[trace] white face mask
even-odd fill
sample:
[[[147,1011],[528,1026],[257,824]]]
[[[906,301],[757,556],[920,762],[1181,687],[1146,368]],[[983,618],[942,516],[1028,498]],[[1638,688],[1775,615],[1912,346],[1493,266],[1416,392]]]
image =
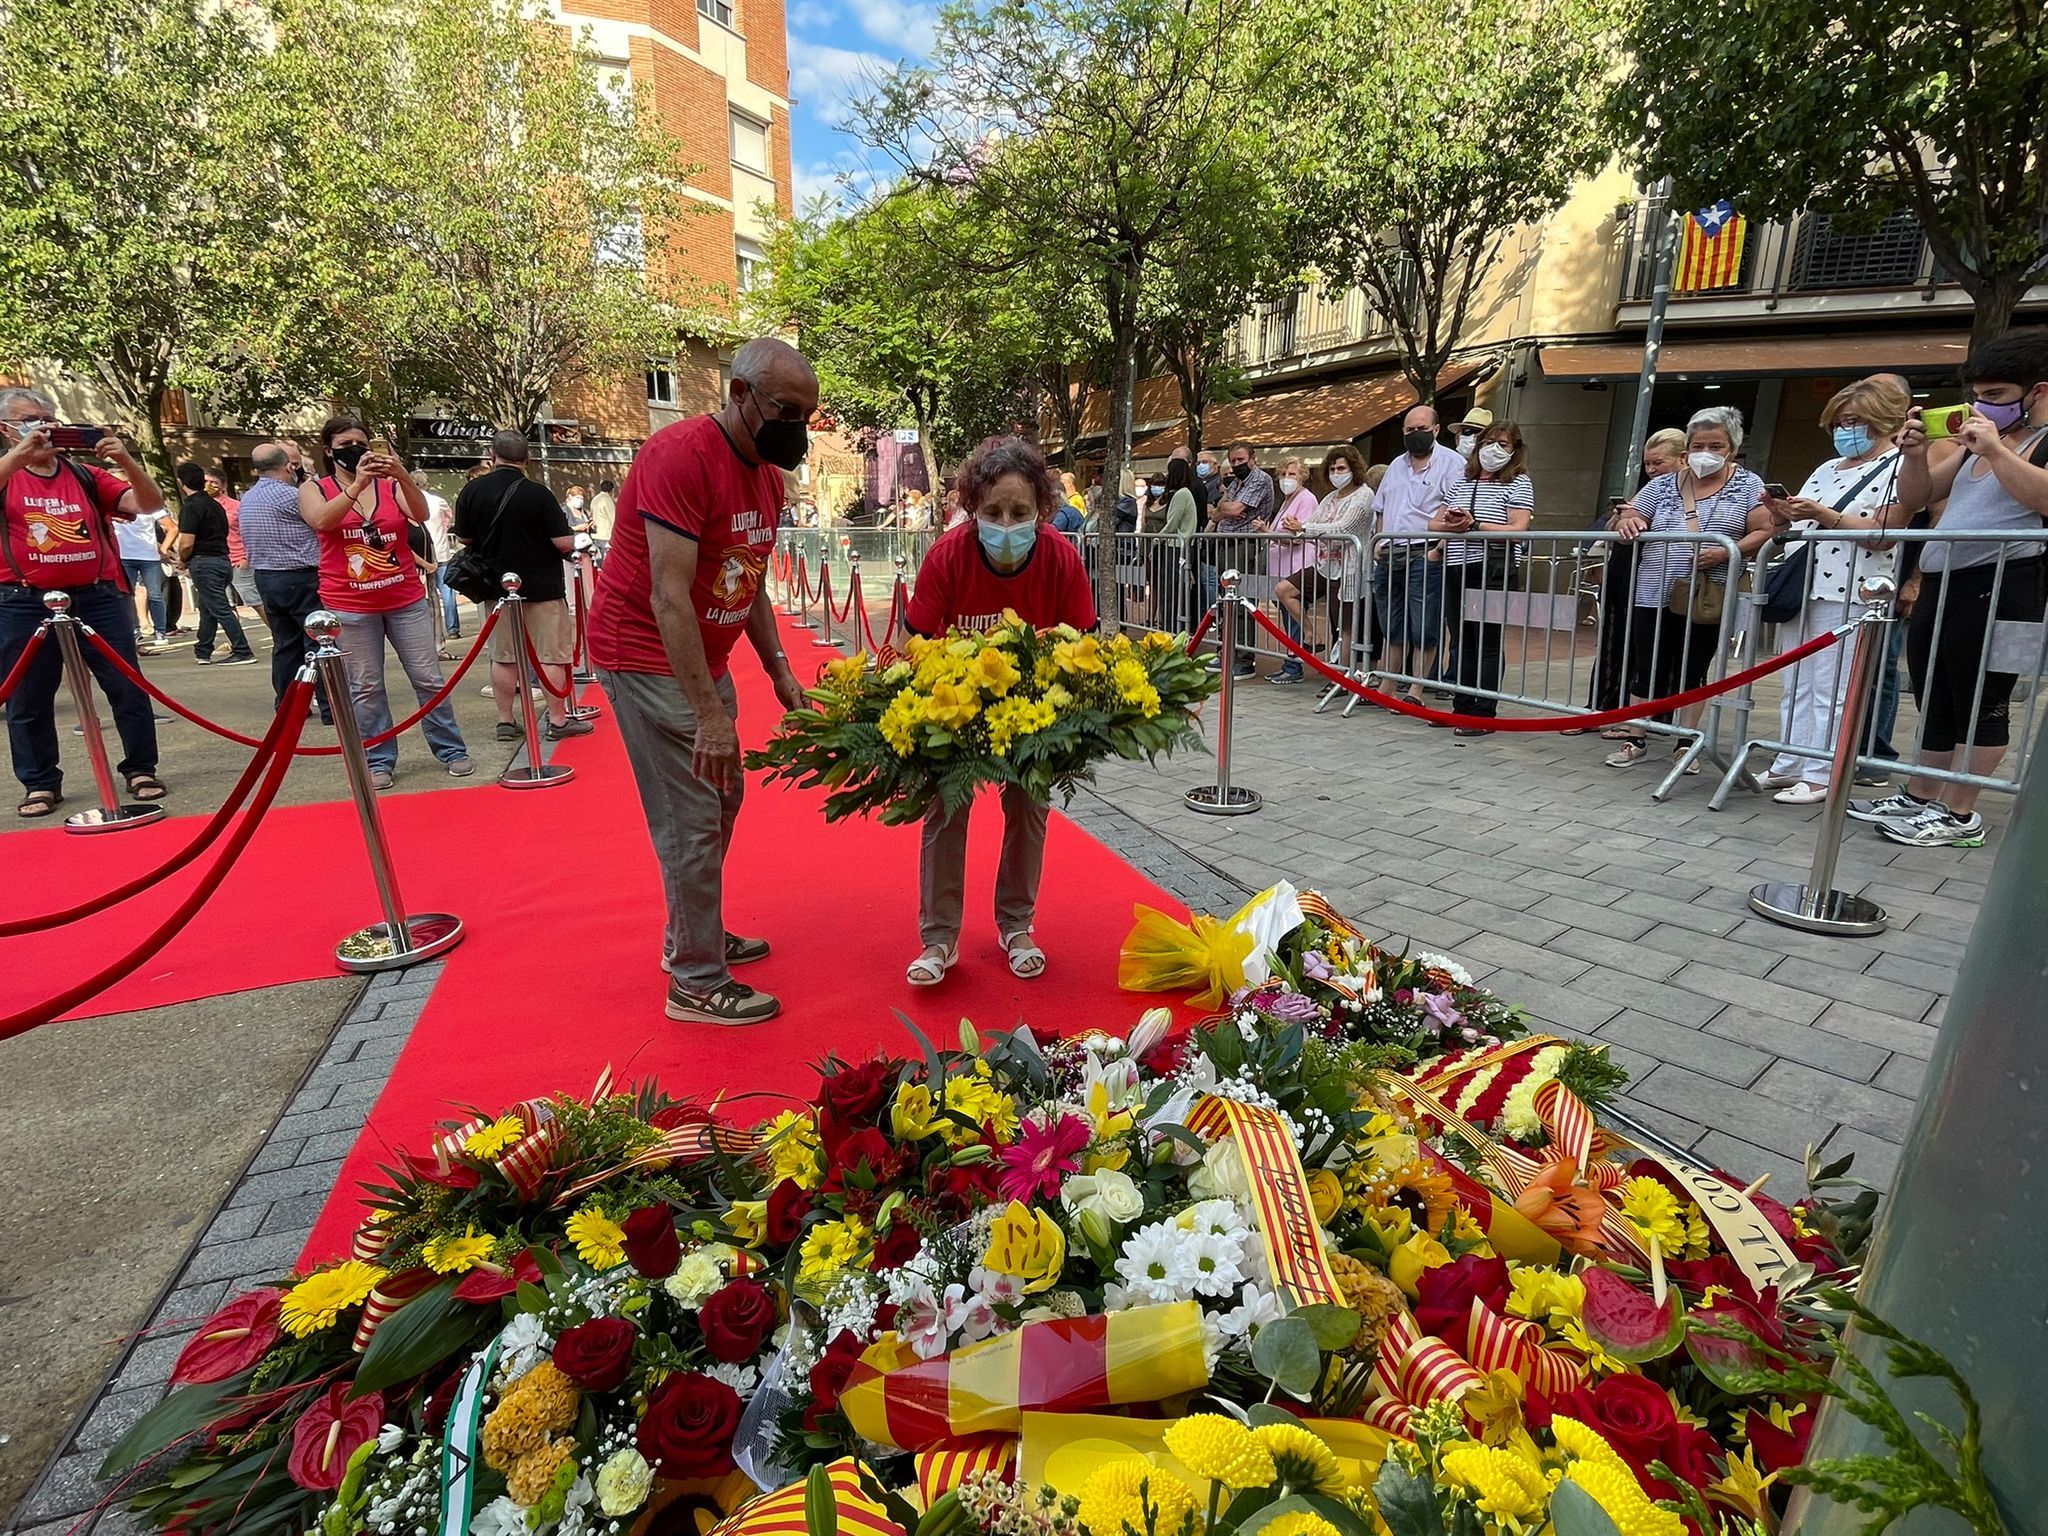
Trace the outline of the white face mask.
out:
[[[1279,482],[1281,493],[1287,495],[1292,495],[1300,489],[1300,482],[1298,478],[1290,476],[1283,476]]]
[[[1488,472],[1496,472],[1503,468],[1513,457],[1512,450],[1503,444],[1489,443],[1482,446],[1478,452],[1478,459],[1482,469]]]
[[[1352,476],[1348,469],[1336,468],[1329,471],[1328,478],[1331,485],[1336,489],[1341,490],[1347,487],[1352,481]]]
[[[568,506],[572,509],[581,509],[584,504],[584,498],[579,495],[568,497]]]
[[[1707,451],[1694,451],[1687,454],[1688,465],[1695,478],[1703,479],[1712,477],[1725,467],[1728,462],[1725,456]]]
[[[1135,484],[1134,489],[1134,495],[1140,498],[1145,497],[1148,493],[1148,483],[1141,481]]]

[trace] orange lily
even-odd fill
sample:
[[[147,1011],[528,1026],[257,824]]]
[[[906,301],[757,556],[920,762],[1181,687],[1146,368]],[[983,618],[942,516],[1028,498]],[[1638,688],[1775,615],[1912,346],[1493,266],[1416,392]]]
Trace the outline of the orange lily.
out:
[[[1576,1159],[1562,1158],[1545,1164],[1513,1204],[1516,1210],[1576,1254],[1592,1256],[1602,1253],[1602,1225],[1606,1208],[1600,1193],[1579,1181]]]

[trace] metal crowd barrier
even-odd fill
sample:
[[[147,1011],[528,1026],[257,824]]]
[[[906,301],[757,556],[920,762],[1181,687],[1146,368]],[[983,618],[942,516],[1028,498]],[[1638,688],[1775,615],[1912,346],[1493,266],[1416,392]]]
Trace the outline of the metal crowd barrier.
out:
[[[1943,766],[1927,762],[1926,723],[1915,703],[1901,664],[1910,622],[1904,597],[1888,620],[1885,648],[1876,663],[1875,691],[1854,761],[1857,776],[1869,785],[1914,774],[1932,781],[2016,793],[2030,762],[2042,702],[2040,681],[2048,670],[2048,634],[2038,597],[2048,550],[2048,529],[2019,532],[1970,531],[1933,530],[1793,531],[1774,539],[1758,556],[1759,571],[1806,550],[1805,605],[1799,618],[1773,626],[1763,620],[1761,591],[1768,577],[1760,573],[1745,608],[1742,650],[1750,660],[1777,654],[1855,611],[1854,603],[1812,596],[1814,571],[1829,549],[1856,551],[1857,563],[1894,578],[1931,546],[1946,545],[1951,573],[1958,558],[1971,561],[1961,569],[1990,574],[1984,598],[1957,598],[1955,581],[1942,580],[1933,603],[1926,676],[1942,676],[1945,657],[1964,649],[1973,657],[1966,727],[1986,717],[1986,694],[1992,678],[2016,678],[2009,716],[2009,744],[1993,772],[1974,772],[1965,749]],[[1757,687],[1744,688],[1730,703],[1738,743],[1709,804],[1719,810],[1736,787],[1757,791],[1771,759],[1821,763],[1832,761],[1842,720],[1850,705],[1850,672],[1844,647],[1799,662]],[[1751,716],[1761,713],[1764,723],[1752,731]]]

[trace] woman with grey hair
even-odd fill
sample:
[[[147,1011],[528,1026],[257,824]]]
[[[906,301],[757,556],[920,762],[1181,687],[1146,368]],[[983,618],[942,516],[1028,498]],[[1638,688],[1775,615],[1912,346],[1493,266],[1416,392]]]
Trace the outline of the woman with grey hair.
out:
[[[1758,475],[1737,464],[1743,440],[1742,414],[1733,407],[1710,407],[1696,412],[1687,424],[1685,465],[1653,480],[1615,512],[1613,530],[1628,542],[1647,532],[1721,534],[1734,538],[1743,557],[1751,555],[1781,527]],[[1701,620],[1700,589],[1709,583],[1724,589],[1730,578],[1726,548],[1717,543],[1673,541],[1643,545],[1638,552],[1630,630],[1629,691],[1635,700],[1661,698],[1702,685],[1718,650],[1719,622]],[[1642,760],[1649,750],[1646,733],[1626,726],[1618,749],[1604,760],[1611,767],[1628,767]],[[1669,602],[1681,582],[1687,582],[1694,601],[1687,612],[1675,612]],[[1680,712],[1679,724],[1692,725],[1702,706],[1693,705]]]

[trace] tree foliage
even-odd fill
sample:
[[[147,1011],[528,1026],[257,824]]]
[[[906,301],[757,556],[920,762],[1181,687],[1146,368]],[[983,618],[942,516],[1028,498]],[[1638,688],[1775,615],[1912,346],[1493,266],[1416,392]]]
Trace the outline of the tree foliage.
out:
[[[2048,279],[2048,157],[2042,127],[2048,115],[2048,10],[2036,0],[2000,0],[1985,8],[1931,0],[1841,4],[1831,0],[1776,0],[1770,5],[1706,0],[1696,5],[1641,10],[1630,29],[1637,62],[1615,97],[1615,121],[1637,148],[1645,178],[1671,176],[1680,206],[1703,206],[1725,197],[1753,217],[1786,217],[1809,205],[1869,225],[1899,208],[1915,213],[1942,267],[1975,301],[1975,340],[2003,331],[2026,288]]]
[[[1449,0],[1441,7],[1417,7],[1394,0],[1317,0],[1295,15],[1299,47],[1345,62],[1319,91],[1304,94],[1290,135],[1309,149],[1306,206],[1319,223],[1313,243],[1318,269],[1333,290],[1358,285],[1390,323],[1409,383],[1422,401],[1433,400],[1438,376],[1457,350],[1510,231],[1548,216],[1565,202],[1575,181],[1604,163],[1611,152],[1602,110],[1615,65],[1619,0]],[[1651,56],[1674,57],[1666,44]]]

